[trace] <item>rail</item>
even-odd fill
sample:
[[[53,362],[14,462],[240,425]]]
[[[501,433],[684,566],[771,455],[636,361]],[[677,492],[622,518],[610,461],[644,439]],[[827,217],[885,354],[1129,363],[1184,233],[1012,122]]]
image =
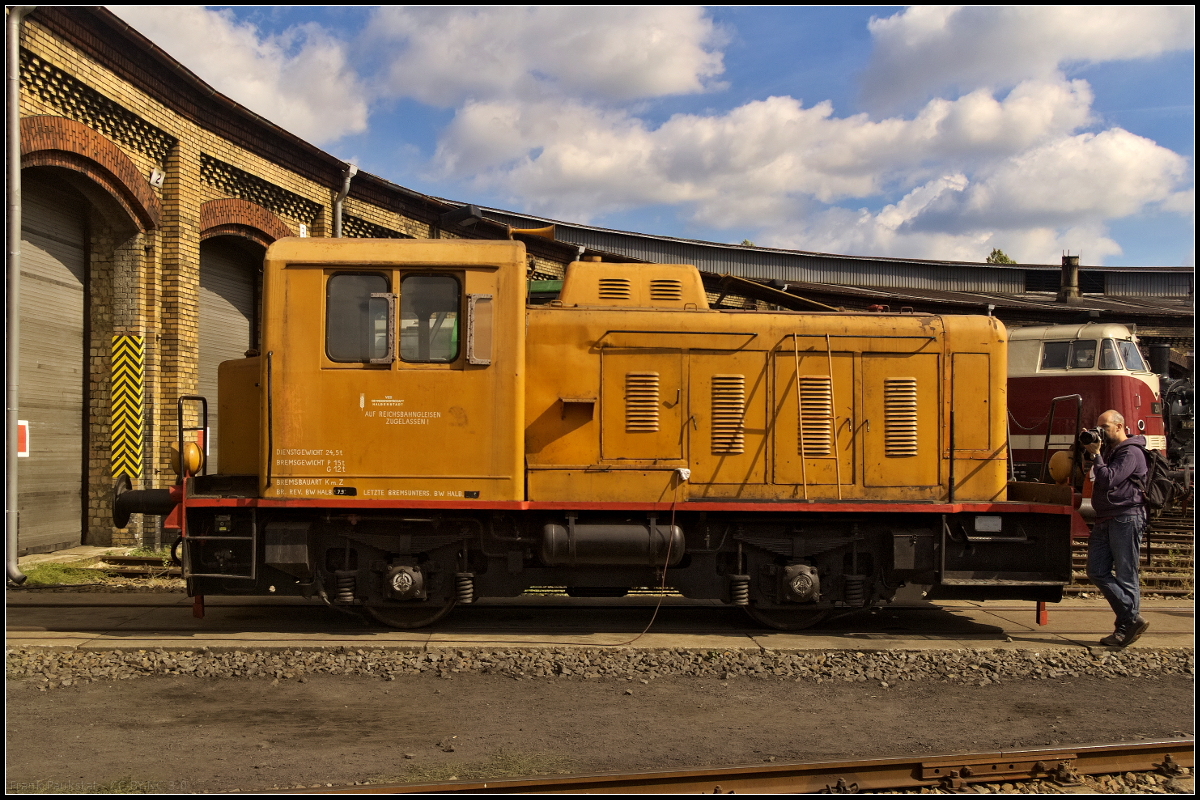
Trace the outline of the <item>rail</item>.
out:
[[[812,763],[793,763],[616,774],[579,775],[435,783],[355,786],[276,790],[263,793],[470,793],[474,794],[543,793],[787,793],[845,793],[911,788],[963,789],[968,784],[1043,779],[1063,785],[1078,785],[1080,775],[1154,771],[1169,775],[1194,764],[1194,739],[1179,739],[1144,742],[932,756],[888,758]]]

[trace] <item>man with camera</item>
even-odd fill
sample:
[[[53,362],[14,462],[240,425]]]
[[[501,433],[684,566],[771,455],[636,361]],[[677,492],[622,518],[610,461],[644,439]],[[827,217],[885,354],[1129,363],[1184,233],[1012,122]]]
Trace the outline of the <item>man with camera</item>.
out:
[[[1147,520],[1142,489],[1147,472],[1147,463],[1144,455],[1145,439],[1142,435],[1127,436],[1123,415],[1114,410],[1107,410],[1097,419],[1097,429],[1081,432],[1079,439],[1085,451],[1085,459],[1091,460],[1093,485],[1092,504],[1096,514],[1096,521],[1089,540],[1087,574],[1105,597],[1116,616],[1115,632],[1099,641],[1106,646],[1125,647],[1137,640],[1150,626],[1139,614],[1140,597],[1138,567],[1142,534]]]

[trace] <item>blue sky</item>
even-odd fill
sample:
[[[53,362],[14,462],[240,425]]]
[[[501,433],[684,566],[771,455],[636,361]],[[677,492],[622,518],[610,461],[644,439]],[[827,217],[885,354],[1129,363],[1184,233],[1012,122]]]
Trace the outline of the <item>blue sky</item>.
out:
[[[1064,250],[1081,254],[1084,264],[1194,266],[1194,7],[719,7],[467,7],[463,8],[187,7],[112,7],[120,16],[224,94],[363,170],[430,195],[588,224],[689,238],[838,253],[981,261],[997,246],[1022,263],[1057,263]]]

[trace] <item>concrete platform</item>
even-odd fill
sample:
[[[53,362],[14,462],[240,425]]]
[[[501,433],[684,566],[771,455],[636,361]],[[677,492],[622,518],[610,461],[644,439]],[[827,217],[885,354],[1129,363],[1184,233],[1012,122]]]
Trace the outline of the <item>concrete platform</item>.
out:
[[[193,648],[398,647],[402,648],[608,646],[711,649],[836,650],[999,648],[1049,650],[1099,647],[1099,639],[1112,631],[1113,617],[1103,600],[1074,598],[1049,606],[1049,625],[1037,626],[1034,603],[961,601],[889,606],[822,623],[802,632],[779,632],[760,629],[738,610],[718,603],[666,598],[655,615],[655,598],[607,600],[554,597],[530,597],[484,601],[456,609],[436,627],[407,632],[383,628],[316,602],[286,597],[209,597],[203,620],[192,617],[192,600],[181,594],[75,592],[11,589],[6,592],[6,642],[13,645],[98,649]],[[1133,648],[1194,647],[1194,602],[1170,599],[1144,601],[1143,612],[1152,627]]]

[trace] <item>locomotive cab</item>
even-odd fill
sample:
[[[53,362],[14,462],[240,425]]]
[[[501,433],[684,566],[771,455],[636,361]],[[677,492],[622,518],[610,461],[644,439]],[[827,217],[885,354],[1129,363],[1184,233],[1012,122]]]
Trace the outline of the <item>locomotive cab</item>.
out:
[[[434,242],[405,248],[403,261],[396,258],[396,248],[385,241],[354,241],[352,249],[331,241],[314,248],[312,240],[286,240],[271,247],[266,257],[265,326],[260,385],[268,386],[260,413],[268,445],[261,450],[258,472],[261,498],[346,498],[427,501],[450,498],[507,501],[523,499],[522,455],[524,368],[524,251],[518,242]]]

